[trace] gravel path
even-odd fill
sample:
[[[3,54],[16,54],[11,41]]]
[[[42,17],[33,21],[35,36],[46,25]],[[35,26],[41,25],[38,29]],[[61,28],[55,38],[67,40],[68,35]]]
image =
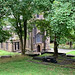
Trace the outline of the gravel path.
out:
[[[72,49],[58,49],[58,52],[61,53],[66,53],[71,51],[75,51],[75,49],[70,50]],[[54,52],[53,48],[50,48],[52,49],[47,52]]]

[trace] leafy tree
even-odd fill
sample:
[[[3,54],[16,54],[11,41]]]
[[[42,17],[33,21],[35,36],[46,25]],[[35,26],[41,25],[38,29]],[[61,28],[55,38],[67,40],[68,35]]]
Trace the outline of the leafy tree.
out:
[[[32,0],[8,0],[7,2],[7,6],[8,6],[11,12],[11,16],[13,17],[9,17],[12,25],[13,26],[16,33],[18,34],[21,44],[22,55],[26,54],[25,53],[26,43],[27,33],[27,29],[28,23],[27,25],[28,21],[28,19],[29,21],[32,17],[34,10],[34,1]],[[23,41],[23,39],[24,39],[24,40]]]
[[[70,16],[72,12],[71,9],[72,7],[70,2],[67,2],[63,3],[58,1],[54,1],[52,7],[52,11],[50,16],[52,17],[49,19],[51,22],[50,21],[51,31],[54,35],[54,55],[57,56],[58,54],[58,45],[63,42],[64,39],[65,41],[65,37],[67,37],[70,31],[72,31],[73,26],[74,28],[74,21],[71,16]]]
[[[6,2],[5,4],[5,0],[0,0],[0,42],[2,42],[8,39],[9,39],[10,36],[9,31],[3,29],[3,27],[6,25],[3,23],[3,19],[5,15],[8,11],[6,7],[5,9]]]

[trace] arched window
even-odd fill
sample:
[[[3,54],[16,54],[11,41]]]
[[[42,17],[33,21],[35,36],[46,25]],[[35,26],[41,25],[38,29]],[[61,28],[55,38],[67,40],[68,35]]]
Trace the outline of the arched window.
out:
[[[36,43],[40,43],[41,41],[41,35],[38,33],[36,36]]]

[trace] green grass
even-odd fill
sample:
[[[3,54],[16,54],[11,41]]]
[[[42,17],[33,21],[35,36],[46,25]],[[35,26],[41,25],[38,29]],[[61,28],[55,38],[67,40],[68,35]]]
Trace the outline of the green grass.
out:
[[[75,69],[65,68],[61,67],[56,65],[56,66],[51,65],[53,64],[48,65],[33,63],[34,62],[30,62],[27,60],[32,60],[31,57],[29,57],[25,56],[27,57],[23,56],[22,57],[20,56],[18,57],[14,57],[10,59],[11,58],[7,59],[0,59],[0,75],[75,75]]]
[[[72,51],[65,54],[69,55],[67,54],[71,55],[75,55],[75,51]]]
[[[66,53],[66,55],[75,55],[75,51],[71,51],[71,52]],[[72,57],[72,59],[75,59],[75,57]]]
[[[14,55],[21,55],[18,53],[10,52],[2,50],[0,50],[0,56],[9,55],[13,56]]]
[[[54,54],[50,54],[46,53],[41,55],[37,56],[39,57],[46,56],[52,56]]]

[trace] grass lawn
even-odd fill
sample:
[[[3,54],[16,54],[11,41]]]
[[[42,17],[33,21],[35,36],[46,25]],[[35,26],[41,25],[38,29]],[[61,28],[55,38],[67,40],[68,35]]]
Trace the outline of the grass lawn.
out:
[[[74,55],[75,55],[75,51],[72,51],[65,54],[69,55],[67,54]]]
[[[53,66],[52,64],[48,65],[33,63],[34,62],[29,62],[29,60],[32,60],[31,57],[23,56],[17,56],[19,57],[15,57],[7,59],[0,59],[0,75],[75,75],[75,69],[61,67],[57,65]]]
[[[37,56],[39,57],[46,56],[52,56],[54,54],[50,54],[46,53],[42,55]]]
[[[7,55],[11,55],[12,56],[17,55],[21,55],[19,53],[9,52],[2,50],[0,50],[0,56]]]

